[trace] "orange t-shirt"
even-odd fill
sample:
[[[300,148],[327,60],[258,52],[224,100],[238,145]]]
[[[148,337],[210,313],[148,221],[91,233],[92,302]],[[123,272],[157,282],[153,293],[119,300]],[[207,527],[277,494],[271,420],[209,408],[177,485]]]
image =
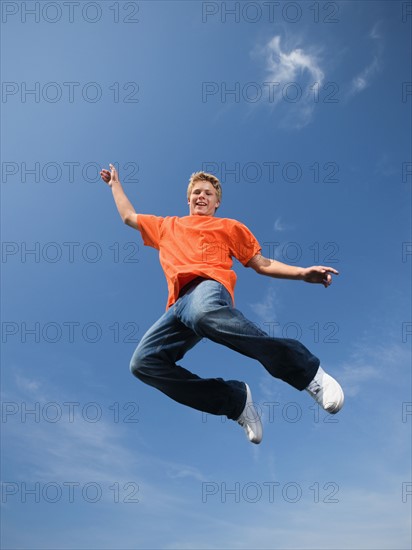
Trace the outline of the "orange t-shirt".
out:
[[[216,280],[225,286],[234,301],[234,291],[237,277],[232,268],[232,257],[236,257],[244,266],[254,256],[261,251],[261,247],[255,237],[246,226],[236,220],[211,216],[162,217],[151,215],[137,214],[137,224],[142,236],[144,244],[159,250],[159,259],[165,274],[168,286],[168,296],[167,309],[177,300],[180,290],[192,280],[198,277],[202,277]]]

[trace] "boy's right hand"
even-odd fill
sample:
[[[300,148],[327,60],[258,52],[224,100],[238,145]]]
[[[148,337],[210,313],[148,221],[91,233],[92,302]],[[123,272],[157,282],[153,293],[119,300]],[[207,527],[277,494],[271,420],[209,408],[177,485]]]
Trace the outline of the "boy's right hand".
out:
[[[110,170],[104,169],[101,170],[100,175],[103,181],[109,185],[109,187],[112,187],[113,182],[119,181],[118,178],[118,174],[116,168],[111,164],[109,164]]]

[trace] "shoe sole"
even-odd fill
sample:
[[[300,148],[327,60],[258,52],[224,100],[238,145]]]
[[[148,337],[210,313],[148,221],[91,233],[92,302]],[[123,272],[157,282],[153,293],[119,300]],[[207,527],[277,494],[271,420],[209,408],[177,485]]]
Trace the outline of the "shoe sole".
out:
[[[338,385],[340,391],[340,395],[338,400],[336,401],[330,402],[325,405],[324,410],[328,412],[330,414],[335,414],[339,412],[342,408],[344,403],[344,394],[342,389],[339,383],[329,375],[326,375],[334,381],[334,383]]]
[[[339,412],[342,408],[344,403],[344,397],[342,394],[342,398],[337,402],[328,403],[324,408],[324,410],[330,414],[335,414]],[[328,408],[329,406],[333,408]]]
[[[247,436],[250,442],[255,444],[259,444],[262,440],[263,436],[263,428],[261,423],[260,418],[255,408],[253,403],[251,391],[248,385],[245,382],[247,393],[245,409],[246,409],[246,419],[247,417],[247,412],[251,407],[256,414],[259,420],[260,426],[259,432],[255,434],[252,429],[248,425],[247,430]]]

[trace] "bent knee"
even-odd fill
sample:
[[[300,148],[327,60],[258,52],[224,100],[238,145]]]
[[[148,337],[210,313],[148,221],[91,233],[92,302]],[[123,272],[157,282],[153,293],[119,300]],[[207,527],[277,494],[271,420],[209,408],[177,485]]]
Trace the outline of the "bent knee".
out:
[[[129,367],[132,374],[141,380],[146,381],[148,378],[157,377],[159,372],[164,366],[164,359],[160,356],[162,355],[150,352],[151,351],[146,352],[142,349],[137,349],[132,357]]]
[[[130,362],[129,368],[131,373],[137,378],[141,378],[147,366],[146,356],[143,354],[135,353],[132,358]]]

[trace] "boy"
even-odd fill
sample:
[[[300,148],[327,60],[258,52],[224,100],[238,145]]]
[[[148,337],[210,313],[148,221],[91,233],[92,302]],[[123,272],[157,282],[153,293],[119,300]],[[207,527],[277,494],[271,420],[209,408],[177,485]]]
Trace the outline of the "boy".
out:
[[[320,367],[319,359],[310,353],[308,349],[296,340],[270,337],[247,319],[234,306],[235,273],[231,268],[234,256],[246,267],[250,267],[260,274],[272,277],[301,280],[321,284],[328,287],[337,271],[331,267],[315,266],[304,268],[289,265],[262,257],[259,243],[247,227],[236,220],[214,217],[220,204],[222,191],[219,180],[215,176],[202,172],[192,173],[187,192],[189,217],[162,217],[138,214],[124,193],[115,168],[110,163],[110,171],[103,169],[99,175],[111,187],[117,208],[124,223],[140,231],[145,245],[159,249],[159,257],[168,285],[168,299],[166,312],[144,335],[135,351],[130,364],[131,372],[142,381],[158,389],[176,401],[201,411],[217,415],[225,415],[241,424],[250,442],[260,443],[263,435],[261,421],[253,404],[250,388],[246,383],[235,380],[203,379],[176,364],[188,350],[205,337],[261,362],[271,375],[283,380],[299,390],[305,389],[328,413],[335,414],[343,407],[344,397],[341,386]]]

